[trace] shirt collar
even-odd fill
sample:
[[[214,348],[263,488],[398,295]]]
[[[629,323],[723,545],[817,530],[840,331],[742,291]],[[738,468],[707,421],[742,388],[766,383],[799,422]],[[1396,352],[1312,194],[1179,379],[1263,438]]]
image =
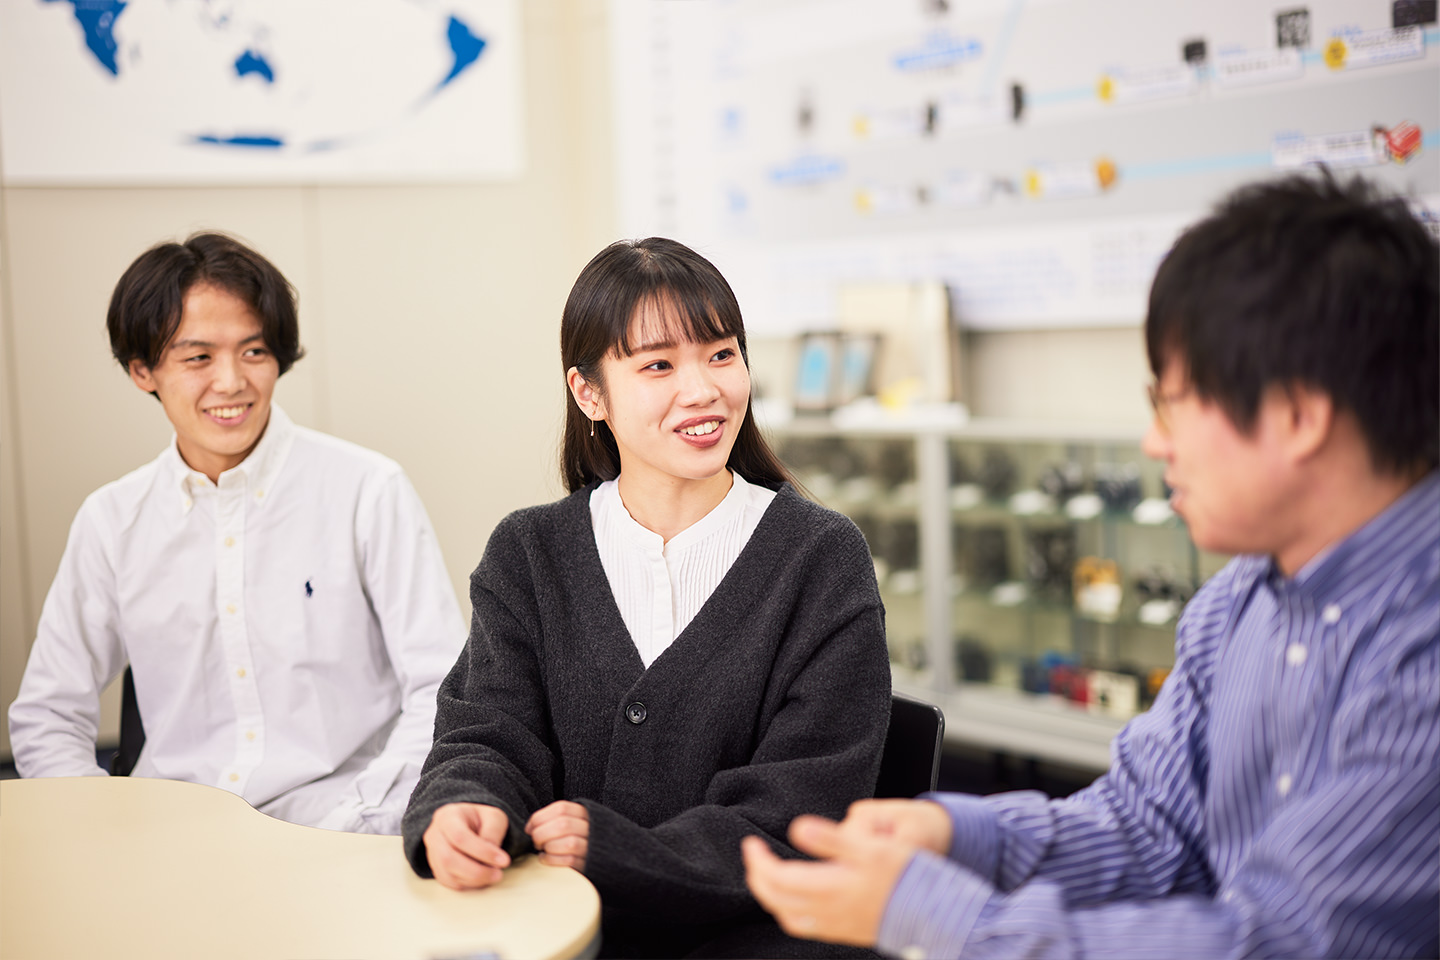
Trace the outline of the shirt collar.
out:
[[[604,528],[624,537],[644,549],[655,551],[672,551],[702,540],[743,510],[748,497],[749,485],[737,471],[731,470],[732,486],[720,503],[707,514],[667,542],[658,534],[643,526],[631,516],[620,498],[617,481],[607,481],[601,484],[592,495],[600,522]]]
[[[1310,598],[1317,605],[1333,602],[1343,595],[1372,593],[1384,582],[1412,564],[1418,557],[1440,543],[1440,469],[1429,473],[1384,510],[1346,538],[1326,548],[1286,582],[1271,559],[1266,566],[1271,584]]]
[[[238,483],[249,489],[259,502],[269,496],[294,442],[295,428],[293,422],[278,404],[272,403],[265,431],[253,450],[240,464],[220,474],[218,486],[225,487]],[[217,487],[204,474],[191,468],[179,453],[177,436],[172,435],[171,442],[162,455],[162,459],[177,491],[182,514],[187,514],[192,509],[195,497],[200,491]]]

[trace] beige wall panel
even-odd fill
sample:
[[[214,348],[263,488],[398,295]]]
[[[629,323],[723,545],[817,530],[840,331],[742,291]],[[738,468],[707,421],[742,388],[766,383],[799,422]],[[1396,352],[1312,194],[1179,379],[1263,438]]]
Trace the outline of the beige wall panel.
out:
[[[1144,354],[1143,338],[1139,327],[1125,328],[972,333],[966,339],[970,410],[975,416],[1134,424],[1139,435],[1149,419],[1143,389],[1150,376]]]
[[[965,341],[965,387],[972,416],[1133,424],[1139,434],[1149,421],[1143,388],[1150,376],[1144,355],[1143,338],[1140,328],[970,332]],[[752,377],[763,395],[790,400],[799,356],[794,338],[755,338],[750,344]]]
[[[572,0],[577,12],[575,29],[571,39],[574,61],[578,74],[574,96],[569,99],[572,129],[578,140],[572,159],[578,191],[577,204],[580,215],[574,222],[582,251],[587,258],[617,238],[616,173],[609,3],[592,0]]]
[[[27,633],[31,618],[29,596],[25,588],[20,518],[22,509],[15,444],[12,361],[13,355],[10,345],[9,282],[5,248],[0,248],[0,757],[9,758],[8,705],[17,693],[30,645]],[[0,197],[0,221],[3,221],[4,205]],[[0,244],[4,243],[4,233],[0,230]]]
[[[495,523],[511,510],[559,495],[555,451],[560,422],[562,378],[558,366],[558,318],[565,293],[578,267],[557,224],[564,221],[563,201],[547,194],[542,182],[514,188],[395,188],[322,192],[319,203],[320,273],[325,290],[326,364],[331,432],[391,456],[405,467],[428,509],[460,595]]]
[[[552,8],[526,5],[526,62],[527,170],[517,181],[487,185],[435,187],[328,188],[317,191],[315,213],[319,274],[324,291],[326,402],[332,432],[394,457],[407,469],[429,511],[463,605],[468,609],[468,579],[496,522],[513,509],[559,497],[557,446],[563,412],[563,371],[559,369],[558,326],[562,306],[579,268],[610,238],[605,205],[587,199],[585,185],[608,153],[608,140],[596,145],[577,132],[577,89],[585,83],[573,52],[582,32],[553,18]],[[603,23],[591,28],[593,44],[603,37]],[[588,69],[603,71],[605,65],[591,60]]]

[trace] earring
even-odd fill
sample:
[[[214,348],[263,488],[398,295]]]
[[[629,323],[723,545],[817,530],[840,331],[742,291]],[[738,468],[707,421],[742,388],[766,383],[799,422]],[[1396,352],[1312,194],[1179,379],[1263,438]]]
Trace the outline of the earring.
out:
[[[595,422],[592,418],[591,423],[591,428],[590,435],[592,438],[596,436]]]

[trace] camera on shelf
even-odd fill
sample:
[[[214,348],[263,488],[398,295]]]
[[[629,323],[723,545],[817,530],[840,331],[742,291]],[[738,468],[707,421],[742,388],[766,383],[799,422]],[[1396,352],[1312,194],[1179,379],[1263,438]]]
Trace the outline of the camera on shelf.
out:
[[[990,447],[986,451],[976,479],[989,499],[997,501],[1006,499],[1014,489],[1017,476],[1017,468],[1014,460],[1002,448]]]
[[[1075,530],[1069,526],[1053,529],[1031,529],[1026,531],[1026,578],[1033,593],[1039,598],[1053,602],[1069,602],[1072,594],[1072,580],[1077,551]]]
[[[956,673],[963,680],[973,682],[989,682],[992,676],[992,658],[989,649],[977,638],[966,635],[957,636],[954,644]]]
[[[1074,603],[1077,611],[1086,616],[1100,621],[1114,621],[1119,614],[1123,591],[1119,565],[1113,560],[1101,557],[1087,556],[1079,559],[1075,564],[1073,576]]]
[[[826,439],[819,453],[819,464],[822,470],[834,477],[836,481],[841,482],[868,475],[868,465],[863,454],[855,445],[839,437]]]
[[[951,444],[948,452],[949,472],[949,481],[952,486],[959,486],[970,483],[976,482],[976,478],[968,460],[958,446]]]
[[[1057,668],[1075,668],[1079,665],[1074,657],[1054,651],[1047,651],[1038,658],[1023,660],[1021,666],[1021,688],[1027,692],[1042,695],[1052,693],[1051,676]]]
[[[880,445],[876,452],[875,467],[874,471],[883,489],[891,490],[915,479],[914,443],[902,441],[889,441]]]
[[[1194,586],[1158,567],[1151,567],[1135,579],[1134,587],[1139,603],[1137,617],[1141,622],[1154,626],[1166,624],[1177,617],[1194,592]]]
[[[1121,465],[1103,464],[1096,467],[1094,484],[1095,492],[1102,500],[1106,509],[1113,512],[1127,512],[1133,509],[1142,499],[1141,477],[1139,467],[1132,462]]]
[[[952,554],[955,570],[965,584],[980,587],[992,586],[1010,578],[1010,561],[1007,531],[1004,527],[995,525],[969,526],[955,523],[952,528]]]
[[[882,542],[885,558],[891,571],[913,571],[919,568],[919,529],[917,520],[906,518],[899,518],[885,524]]]
[[[1048,651],[1039,658],[1022,662],[1022,688],[1031,693],[1057,696],[1086,708],[1091,712],[1127,720],[1149,705],[1154,698],[1146,699],[1147,683],[1138,670],[1132,668],[1100,669],[1082,666],[1072,655]]]
[[[1158,566],[1152,566],[1135,578],[1134,585],[1137,597],[1143,602],[1151,600],[1175,600],[1182,604],[1188,601],[1193,593],[1193,588],[1188,582],[1184,581]]]
[[[1083,491],[1085,484],[1084,470],[1079,463],[1074,461],[1067,462],[1049,467],[1044,470],[1037,481],[1037,487],[1057,504],[1062,504]]]

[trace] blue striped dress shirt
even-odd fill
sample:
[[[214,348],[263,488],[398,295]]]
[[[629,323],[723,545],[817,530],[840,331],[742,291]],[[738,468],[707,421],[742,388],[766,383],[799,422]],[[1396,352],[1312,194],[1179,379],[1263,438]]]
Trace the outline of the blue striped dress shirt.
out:
[[[1266,557],[1239,557],[1209,581],[1188,605],[1177,630],[1175,668],[1150,711],[1130,722],[1114,740],[1111,769],[1087,789],[1060,801],[1027,791],[993,796],[931,795],[949,810],[955,833],[948,859],[923,851],[914,855],[889,899],[879,933],[879,949],[906,957],[1346,957],[1436,957],[1440,952],[1440,475],[1434,471],[1381,514],[1287,580]]]

